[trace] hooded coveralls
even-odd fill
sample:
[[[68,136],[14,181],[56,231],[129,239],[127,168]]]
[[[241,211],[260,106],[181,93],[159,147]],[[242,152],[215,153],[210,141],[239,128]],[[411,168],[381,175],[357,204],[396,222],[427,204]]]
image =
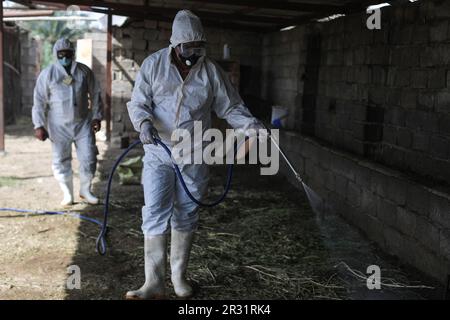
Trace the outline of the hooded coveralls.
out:
[[[201,121],[203,130],[211,128],[211,112],[215,112],[219,118],[225,119],[232,127],[245,129],[252,125],[259,124],[258,120],[252,116],[226,74],[215,62],[207,57],[202,57],[192,68],[184,81],[172,60],[171,53],[172,47],[168,47],[149,56],[143,63],[137,76],[131,100],[127,105],[130,118],[136,130],[140,132],[140,127],[143,121],[148,120],[152,122],[163,142],[172,148],[174,143],[171,139],[172,132],[179,127],[193,133],[194,121]],[[198,219],[198,205],[188,198],[176,176],[171,160],[162,147],[146,143],[144,160],[143,181],[145,200],[145,205],[142,209],[143,224],[142,229],[146,236],[162,235],[169,231],[169,226],[179,231],[191,232],[196,230]],[[194,197],[201,200],[204,196],[207,188],[209,174],[207,164],[181,164],[180,169],[187,186]]]
[[[83,64],[73,61],[71,65],[70,73],[72,80],[70,84],[63,82],[69,75],[63,66],[57,61],[40,72],[34,91],[34,104],[32,108],[32,119],[35,129],[42,127],[47,129],[52,145],[53,162],[52,167],[56,180],[61,183],[65,183],[72,177],[71,158],[71,145],[75,143],[79,164],[80,178],[91,180],[95,173],[98,150],[95,144],[95,136],[91,127],[91,121],[95,119],[102,120],[102,104],[100,87],[91,69]],[[53,49],[54,57],[61,50],[74,50],[67,41],[62,39],[57,41]]]

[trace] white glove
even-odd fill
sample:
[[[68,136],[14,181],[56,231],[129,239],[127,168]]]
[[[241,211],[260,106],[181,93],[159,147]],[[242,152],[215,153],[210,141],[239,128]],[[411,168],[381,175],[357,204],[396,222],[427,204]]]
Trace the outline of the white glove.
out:
[[[143,144],[152,144],[157,145],[157,143],[155,139],[159,139],[160,141],[160,138],[157,131],[154,127],[150,121],[145,121],[141,124],[140,129],[140,139]]]

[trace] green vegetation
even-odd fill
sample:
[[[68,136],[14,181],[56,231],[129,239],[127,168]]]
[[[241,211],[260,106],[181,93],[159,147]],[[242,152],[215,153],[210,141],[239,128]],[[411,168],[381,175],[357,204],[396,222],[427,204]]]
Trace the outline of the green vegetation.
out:
[[[13,187],[19,183],[18,178],[14,177],[0,177],[0,187]]]
[[[24,28],[30,32],[30,36],[42,41],[41,55],[40,60],[41,64],[41,68],[44,68],[52,63],[54,60],[52,49],[54,44],[59,38],[64,37],[68,38],[73,41],[75,41],[85,33],[89,31],[89,21],[57,21],[51,20],[43,21],[24,21],[19,23],[20,27]],[[59,16],[66,15],[66,12],[57,12],[54,16]]]

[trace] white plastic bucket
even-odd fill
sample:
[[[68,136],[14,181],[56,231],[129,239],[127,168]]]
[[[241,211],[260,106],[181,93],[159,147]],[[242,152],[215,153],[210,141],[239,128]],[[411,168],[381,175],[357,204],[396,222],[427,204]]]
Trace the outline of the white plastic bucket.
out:
[[[272,106],[272,112],[271,123],[274,127],[278,128],[282,127],[280,128],[286,127],[287,122],[288,110],[286,107],[280,106],[274,105],[276,106]]]
[[[225,60],[229,60],[230,58],[230,48],[228,44],[224,44],[223,51],[223,59]]]

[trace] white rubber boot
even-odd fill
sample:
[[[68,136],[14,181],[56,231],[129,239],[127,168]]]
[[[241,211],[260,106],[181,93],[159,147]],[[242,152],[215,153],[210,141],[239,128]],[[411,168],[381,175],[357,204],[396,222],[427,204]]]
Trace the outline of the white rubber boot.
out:
[[[126,292],[126,300],[133,300],[165,299],[165,279],[167,256],[167,235],[146,237],[144,241],[145,269],[145,283],[140,289],[133,291]]]
[[[99,203],[99,199],[92,194],[90,188],[91,190],[91,184],[92,178],[90,177],[86,177],[80,174],[80,194],[79,192],[80,197],[90,204],[91,204],[95,205]]]
[[[61,205],[64,206],[69,206],[73,204],[73,198],[74,200],[73,193],[73,180],[72,176],[67,178],[66,178],[62,181],[58,182],[60,187],[63,192],[63,200],[61,201]]]
[[[171,234],[171,250],[170,254],[171,274],[171,278],[174,288],[175,293],[178,297],[183,298],[190,298],[193,294],[193,290],[186,278],[186,272],[188,264],[193,237],[194,232],[182,232],[172,229]]]

